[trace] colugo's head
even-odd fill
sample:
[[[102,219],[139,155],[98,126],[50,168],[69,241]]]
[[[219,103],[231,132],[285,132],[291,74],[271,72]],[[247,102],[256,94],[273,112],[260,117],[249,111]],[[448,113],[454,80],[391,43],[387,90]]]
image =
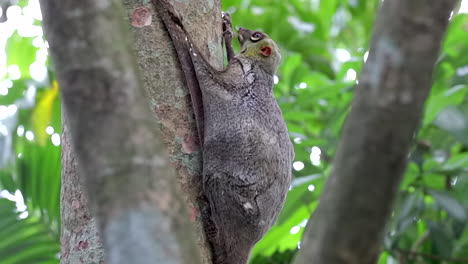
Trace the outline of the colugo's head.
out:
[[[240,53],[245,56],[259,62],[261,66],[268,72],[272,74],[275,74],[279,66],[281,60],[281,56],[280,51],[278,47],[274,41],[266,34],[261,32],[248,30],[249,29],[239,28],[238,33],[238,38],[241,48]]]

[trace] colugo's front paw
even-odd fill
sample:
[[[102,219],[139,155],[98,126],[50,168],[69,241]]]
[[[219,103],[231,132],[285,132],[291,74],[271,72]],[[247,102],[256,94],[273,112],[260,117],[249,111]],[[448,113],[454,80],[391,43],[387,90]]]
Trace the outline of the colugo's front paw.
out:
[[[234,34],[233,28],[232,30],[231,18],[230,14],[226,12],[222,12],[222,26],[224,39],[225,38],[233,39],[232,38]]]

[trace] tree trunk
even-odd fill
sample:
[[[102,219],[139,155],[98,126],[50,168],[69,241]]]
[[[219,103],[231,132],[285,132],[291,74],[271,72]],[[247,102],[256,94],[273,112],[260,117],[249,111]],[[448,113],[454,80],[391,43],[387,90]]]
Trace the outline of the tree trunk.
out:
[[[125,0],[124,5],[127,11],[131,27],[135,37],[134,48],[141,76],[156,118],[160,124],[164,140],[168,146],[171,164],[176,170],[178,180],[182,188],[185,200],[190,206],[194,223],[194,230],[202,257],[203,263],[210,263],[210,252],[206,243],[199,212],[198,199],[200,194],[202,159],[198,146],[196,129],[188,91],[185,85],[182,72],[171,40],[152,3],[144,4],[138,0]],[[190,33],[193,41],[202,52],[204,57],[215,67],[222,70],[223,62],[222,35],[221,6],[220,0],[193,0],[191,1],[173,1],[173,5],[183,19],[184,26]]]
[[[96,223],[96,219],[90,213],[88,207],[88,200],[86,192],[83,190],[82,183],[79,176],[77,163],[75,153],[72,145],[66,116],[62,113],[62,174],[61,207],[61,219],[62,223],[61,228],[61,264],[78,264],[87,263],[100,264],[104,263],[104,254],[102,242],[99,235]]]
[[[65,0],[61,1],[41,0],[41,6],[44,16],[43,26],[46,33],[62,94],[62,98],[69,125],[72,145],[77,157],[79,170],[85,181],[86,190],[104,242],[107,263],[200,263],[198,251],[192,238],[187,212],[175,179],[175,175],[166,155],[166,147],[160,140],[159,131],[147,106],[139,80],[131,51],[131,42],[122,16],[123,12],[120,1],[81,1]]]
[[[442,38],[448,24],[450,14],[457,1],[451,0],[428,1],[424,0],[385,0],[378,15],[368,60],[361,76],[351,111],[345,124],[332,171],[320,200],[320,204],[311,219],[305,232],[296,263],[333,264],[376,264],[380,251],[386,223],[391,213],[393,201],[406,165],[408,151],[421,118],[424,102],[431,88],[433,66],[436,61]]]
[[[205,241],[197,201],[200,186],[199,178],[201,174],[201,154],[198,150],[195,127],[189,96],[183,80],[177,58],[170,39],[165,29],[159,20],[151,3],[145,5],[140,1],[131,1],[127,0],[123,2],[128,15],[123,19],[134,32],[134,48],[144,87],[147,92],[149,101],[163,132],[163,138],[168,145],[171,159],[171,165],[177,170],[177,178],[184,191],[185,199],[190,206],[197,240],[202,256],[203,263],[210,263],[210,253]],[[87,263],[100,263],[104,259],[102,244],[97,236],[96,222],[87,207],[87,193],[82,191],[81,183],[76,170],[76,162],[74,156],[64,118],[63,123],[64,130],[63,137],[68,143],[63,145],[62,168],[62,246],[61,263],[82,263],[83,259]],[[194,40],[215,67],[222,68],[223,56],[221,42],[221,26],[215,27],[210,25],[221,25],[220,6],[220,0],[211,1],[207,5],[204,1],[197,0],[187,4],[177,3],[175,7],[188,17],[184,22],[185,26],[192,30]]]

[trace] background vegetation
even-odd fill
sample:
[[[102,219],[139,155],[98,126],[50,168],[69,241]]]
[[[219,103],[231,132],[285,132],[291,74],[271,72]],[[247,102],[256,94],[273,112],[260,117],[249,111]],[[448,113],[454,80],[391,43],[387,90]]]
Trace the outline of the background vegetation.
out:
[[[275,93],[282,109],[295,145],[296,157],[293,165],[295,178],[284,209],[277,224],[255,248],[252,263],[289,263],[295,252],[300,246],[299,242],[307,220],[316,207],[334,155],[342,123],[348,113],[358,75],[366,58],[372,27],[379,1],[343,0],[291,0],[247,1],[223,0],[223,9],[231,13],[234,25],[264,31],[279,43],[283,52],[283,63],[278,74]],[[47,56],[47,45],[40,27],[41,19],[37,0],[20,0],[8,8],[8,19],[0,25],[0,257],[0,263],[58,263],[60,228],[60,106],[59,89]],[[468,1],[464,1],[467,8],[454,13],[435,71],[432,92],[426,104],[425,116],[409,157],[410,162],[400,190],[379,263],[468,263],[468,14]]]

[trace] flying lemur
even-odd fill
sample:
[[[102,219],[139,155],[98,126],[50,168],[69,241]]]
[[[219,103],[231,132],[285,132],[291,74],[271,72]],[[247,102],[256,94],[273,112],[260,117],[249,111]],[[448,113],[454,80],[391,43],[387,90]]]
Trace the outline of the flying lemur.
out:
[[[181,18],[168,0],[152,0],[171,37],[177,53],[191,97],[196,119],[203,156],[203,194],[209,206],[202,219],[209,244],[211,245],[213,264],[246,264],[252,249],[276,221],[283,206],[291,181],[291,165],[294,153],[283,116],[273,94],[274,76],[279,66],[281,58],[279,49],[275,42],[266,34],[241,28],[238,31],[238,38],[241,48],[239,54],[235,55],[231,46],[232,32],[229,14],[223,17],[223,35],[228,57],[228,64],[225,70],[219,71],[210,66],[192,42],[182,23]]]

